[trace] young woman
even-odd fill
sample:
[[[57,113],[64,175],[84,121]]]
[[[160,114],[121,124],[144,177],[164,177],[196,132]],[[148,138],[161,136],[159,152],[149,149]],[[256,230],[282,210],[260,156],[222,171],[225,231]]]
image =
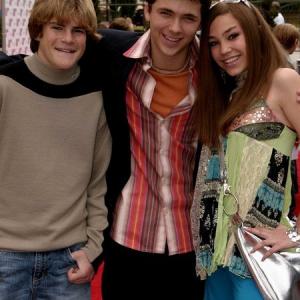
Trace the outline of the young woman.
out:
[[[285,54],[258,10],[246,0],[219,2],[211,7],[208,20],[202,31],[201,39],[199,96],[195,105],[194,123],[198,130],[200,142],[203,143],[196,183],[194,201],[191,213],[194,244],[197,258],[197,269],[202,278],[206,278],[205,300],[220,299],[241,300],[254,300],[262,298],[236,246],[232,229],[233,217],[238,213],[246,226],[252,227],[251,231],[265,238],[263,244],[257,245],[256,249],[267,243],[271,248],[267,255],[284,248],[295,247],[297,243],[292,241],[286,233],[289,222],[287,215],[291,199],[290,157],[296,136],[300,134],[300,105],[296,101],[296,92],[300,85],[300,77],[295,71],[288,68]],[[226,178],[234,196],[224,195],[224,180]]]

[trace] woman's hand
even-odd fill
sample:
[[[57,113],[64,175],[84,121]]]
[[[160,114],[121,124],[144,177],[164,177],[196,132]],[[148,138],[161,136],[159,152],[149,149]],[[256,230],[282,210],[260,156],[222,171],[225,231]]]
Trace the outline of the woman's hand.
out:
[[[273,229],[269,229],[261,227],[249,228],[250,227],[244,228],[249,232],[254,234],[263,239],[262,241],[257,243],[253,248],[252,252],[254,252],[266,246],[270,247],[270,248],[265,254],[262,259],[263,260],[265,259],[274,253],[282,250],[290,248],[295,247],[298,245],[296,242],[291,241],[291,240],[287,235],[287,228],[284,226],[280,224],[277,228]]]

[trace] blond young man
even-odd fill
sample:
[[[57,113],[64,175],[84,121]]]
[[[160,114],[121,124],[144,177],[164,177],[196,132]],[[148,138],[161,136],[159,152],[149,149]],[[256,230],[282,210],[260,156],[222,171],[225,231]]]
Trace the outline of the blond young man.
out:
[[[96,42],[99,38],[96,32],[97,23],[93,3],[89,0],[36,0],[32,9],[28,26],[31,39],[31,48],[34,54],[21,61],[2,67],[0,71],[0,299],[5,300],[17,299],[84,300],[90,298],[89,282],[93,275],[92,261],[102,252],[103,231],[107,225],[107,210],[104,204],[104,197],[106,190],[105,173],[109,162],[111,149],[111,140],[103,107],[101,88],[78,65],[79,60],[84,57],[87,43]]]

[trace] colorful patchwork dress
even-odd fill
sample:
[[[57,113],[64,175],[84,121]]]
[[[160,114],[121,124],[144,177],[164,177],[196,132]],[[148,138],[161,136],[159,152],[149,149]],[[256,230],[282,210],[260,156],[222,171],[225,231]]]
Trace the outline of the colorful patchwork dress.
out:
[[[225,159],[228,175],[228,181],[232,191],[237,196],[239,203],[239,213],[247,227],[264,226],[270,228],[277,227],[279,223],[287,225],[289,221],[287,216],[291,200],[291,185],[290,158],[296,137],[296,133],[283,124],[278,122],[264,100],[260,100],[251,109],[234,120],[224,141]],[[197,272],[203,279],[212,273],[220,266],[227,266],[231,272],[244,278],[251,277],[249,272],[236,246],[232,230],[231,218],[226,214],[234,214],[237,206],[232,197],[224,195],[220,179],[220,161],[219,152],[204,146],[201,153],[193,203],[191,214],[193,241],[196,254]]]

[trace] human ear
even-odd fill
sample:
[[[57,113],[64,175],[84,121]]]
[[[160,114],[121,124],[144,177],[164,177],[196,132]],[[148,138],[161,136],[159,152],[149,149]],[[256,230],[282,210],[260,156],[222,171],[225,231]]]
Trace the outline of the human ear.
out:
[[[149,22],[151,9],[151,5],[150,5],[147,3],[145,3],[144,8],[144,17],[147,22]]]

